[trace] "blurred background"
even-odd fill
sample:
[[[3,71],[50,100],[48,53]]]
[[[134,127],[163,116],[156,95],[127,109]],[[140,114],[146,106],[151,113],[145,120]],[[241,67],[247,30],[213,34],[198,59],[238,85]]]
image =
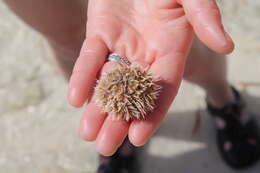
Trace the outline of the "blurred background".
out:
[[[6,7],[4,3],[0,0],[0,132],[0,173],[94,173],[97,165],[97,156],[94,143],[83,142],[78,135],[79,122],[82,110],[78,110],[70,107],[67,102],[66,97],[67,84],[53,63],[53,55],[44,38],[23,23]],[[166,119],[160,129],[146,146],[140,149],[140,154],[139,158],[142,162],[142,173],[170,173],[174,172],[181,173],[197,172],[202,173],[231,173],[235,172],[226,166],[221,160],[215,145],[214,131],[211,120],[205,111],[204,94],[199,88],[184,82],[176,99],[170,110]],[[222,0],[220,3],[224,22],[227,29],[232,36],[236,44],[236,50],[228,56],[229,66],[229,78],[232,83],[241,90],[251,110],[259,115],[256,119],[260,120],[260,31],[260,0]],[[256,166],[241,172],[250,173],[259,172],[260,162]]]

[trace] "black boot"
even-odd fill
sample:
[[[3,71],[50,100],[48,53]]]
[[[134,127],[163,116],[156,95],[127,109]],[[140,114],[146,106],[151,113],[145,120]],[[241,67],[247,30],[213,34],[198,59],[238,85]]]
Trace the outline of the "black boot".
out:
[[[137,163],[136,154],[137,156],[136,150],[137,148],[130,143],[128,139],[126,139],[122,145],[117,151],[114,155],[107,157],[99,155],[99,161],[100,163],[98,168],[97,173],[137,173],[139,172],[139,168]]]
[[[217,141],[218,147],[222,157],[227,164],[233,168],[240,169],[248,167],[254,164],[259,159],[260,153],[260,135],[257,123],[254,119],[251,113],[245,110],[245,105],[239,93],[236,89],[232,88],[235,96],[235,102],[231,104],[227,105],[220,109],[213,106],[207,103],[207,108],[209,112],[214,118],[216,122],[217,137]]]

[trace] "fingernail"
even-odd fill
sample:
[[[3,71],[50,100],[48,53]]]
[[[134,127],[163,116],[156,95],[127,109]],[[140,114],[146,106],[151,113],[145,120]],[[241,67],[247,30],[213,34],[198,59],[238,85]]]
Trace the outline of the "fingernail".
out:
[[[220,46],[221,44],[221,47],[225,47],[227,44],[227,39],[224,31],[220,29],[220,28],[216,26],[217,27],[209,27],[207,28],[211,34],[212,35],[213,35],[215,40],[219,43]]]
[[[233,51],[235,46],[233,41],[229,34],[226,32],[225,31],[225,35],[227,42],[231,43],[230,44],[230,52],[229,53]]]
[[[82,106],[77,103],[78,91],[76,88],[71,88],[69,91],[69,103],[73,106],[77,107]]]
[[[131,132],[133,133],[129,136],[129,140],[131,143],[132,144],[137,147],[138,147],[142,146],[146,144],[146,141],[141,138],[140,139],[140,134],[138,131],[137,133],[135,129]]]
[[[233,41],[229,34],[226,32],[225,33],[226,40],[233,43]]]
[[[77,94],[77,89],[76,88],[72,88],[70,91],[70,93],[69,97],[71,101],[75,100],[75,98]]]
[[[79,134],[80,138],[86,141],[94,141],[95,139],[92,135],[91,137],[91,133],[90,135],[88,128],[87,130],[87,126],[85,122],[83,121],[79,130]]]
[[[115,153],[117,149],[113,150],[111,150],[112,147],[108,145],[105,145],[109,143],[105,143],[101,141],[98,141],[96,145],[96,148],[99,153],[105,156],[110,156],[114,154]],[[111,149],[108,149],[109,148]]]
[[[84,119],[81,119],[80,123],[79,134],[80,138],[84,139],[84,141],[86,137],[84,136],[86,136],[85,134],[86,128],[85,130],[85,125],[86,127]]]

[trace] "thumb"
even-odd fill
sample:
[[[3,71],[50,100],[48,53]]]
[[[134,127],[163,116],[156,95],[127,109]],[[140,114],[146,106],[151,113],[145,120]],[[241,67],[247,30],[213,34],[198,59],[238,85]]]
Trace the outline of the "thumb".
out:
[[[226,54],[232,52],[234,48],[234,44],[232,40],[225,30],[222,23],[221,18],[221,14],[219,9],[215,1],[216,0],[179,0],[183,7],[189,21],[193,27],[194,30],[199,39],[207,46],[214,51],[215,51],[222,54]]]

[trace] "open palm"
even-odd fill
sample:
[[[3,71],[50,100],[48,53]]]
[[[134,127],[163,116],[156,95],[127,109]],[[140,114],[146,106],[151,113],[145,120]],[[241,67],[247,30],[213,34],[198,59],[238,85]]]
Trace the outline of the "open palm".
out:
[[[139,146],[144,144],[159,126],[165,115],[169,107],[177,93],[182,77],[188,52],[192,41],[193,30],[204,43],[214,50],[221,53],[227,53],[233,50],[233,46],[232,41],[224,31],[220,19],[220,15],[217,6],[213,0],[183,0],[178,2],[174,0],[105,0],[90,0],[88,13],[87,34],[80,55],[76,63],[71,77],[69,91],[69,101],[73,106],[80,107],[89,99],[82,118],[80,132],[82,138],[89,141],[97,140],[97,149],[101,154],[108,155],[113,154],[123,141],[127,135],[133,144]],[[100,108],[95,103],[95,99],[92,95],[96,80],[101,73],[106,72],[116,67],[116,62],[105,62],[107,55],[113,51],[127,58],[130,62],[139,64],[143,66],[150,66],[150,72],[160,77],[163,90],[160,96],[157,108],[143,120],[135,120],[129,123],[123,120],[113,121],[109,118],[107,114],[101,112]]]

